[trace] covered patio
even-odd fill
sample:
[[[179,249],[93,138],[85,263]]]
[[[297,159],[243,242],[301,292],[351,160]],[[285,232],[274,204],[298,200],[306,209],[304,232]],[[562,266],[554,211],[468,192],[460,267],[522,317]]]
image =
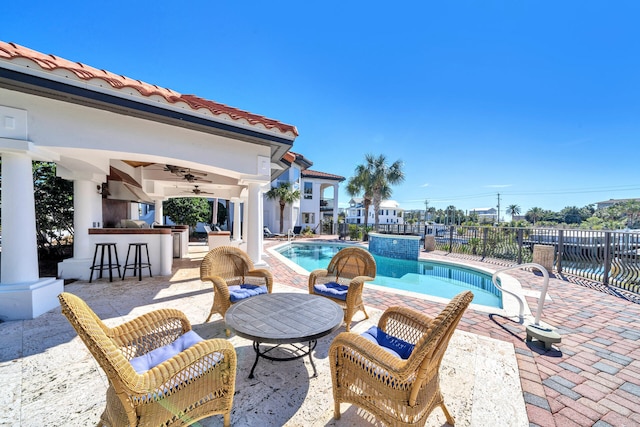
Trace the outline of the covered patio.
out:
[[[38,265],[31,161],[35,160],[56,162],[58,176],[74,183],[74,256],[59,265],[58,279],[88,279],[95,245],[102,232],[95,231],[119,226],[122,220],[137,219],[137,202],[155,204],[155,223],[163,224],[162,201],[172,197],[209,197],[230,201],[233,214],[233,239],[241,243],[256,265],[262,265],[262,193],[286,166],[281,160],[299,134],[294,126],[192,95],[188,95],[52,55],[48,55],[11,43],[0,42],[0,153],[2,157],[2,217],[3,245],[0,282],[0,320],[35,318],[57,305],[56,295],[62,290],[62,280],[38,277]],[[170,240],[158,238],[158,252],[154,268],[170,264]],[[170,266],[155,272],[162,275],[170,274]]]

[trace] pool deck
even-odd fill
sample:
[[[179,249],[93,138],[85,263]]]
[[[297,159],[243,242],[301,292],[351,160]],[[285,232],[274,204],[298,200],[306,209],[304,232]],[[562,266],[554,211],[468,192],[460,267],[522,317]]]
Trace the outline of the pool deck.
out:
[[[540,342],[525,342],[525,326],[509,315],[492,313],[473,306],[466,311],[443,361],[441,372],[443,392],[459,426],[640,426],[640,303],[603,286],[569,277],[552,277],[549,284],[550,299],[545,304],[541,320],[558,328],[563,341],[547,351]],[[76,425],[95,424],[103,408],[106,378],[57,308],[33,320],[0,323],[0,378],[4,387],[0,400],[0,426]],[[249,382],[242,373],[249,370],[253,359],[251,344],[232,334],[231,340],[238,354],[239,365],[232,423],[237,426],[267,425],[326,426],[380,425],[352,407],[343,404],[343,415],[340,421],[333,421],[331,387],[325,354],[333,334],[320,342],[314,356],[319,373],[318,378],[308,380],[309,362],[258,363],[255,380]],[[211,286],[196,279],[205,246],[194,257],[175,261],[172,276],[115,281],[73,282],[65,289],[82,296],[108,324],[116,324],[157,307],[170,306],[185,311],[197,332],[206,337],[224,337],[224,322],[218,317],[204,325],[211,302]],[[353,330],[359,332],[377,319],[383,310],[393,305],[409,306],[433,316],[443,308],[444,302],[432,298],[382,290],[373,286],[365,286],[364,299],[371,318],[367,321],[359,312],[354,319]],[[266,250],[264,259],[275,277],[274,292],[307,292],[307,276],[290,267]],[[542,287],[542,276],[525,270],[512,270],[509,274],[519,280],[526,295],[535,295]],[[500,265],[457,258],[438,253],[423,253],[420,258],[460,262],[485,269],[501,269]],[[445,420],[437,409],[428,420],[427,426],[443,426]],[[200,421],[203,426],[221,426],[221,416]],[[539,302],[534,296],[527,296],[528,309],[534,313]],[[265,240],[266,248],[283,242],[275,240]],[[318,239],[338,240],[329,235]]]
[[[627,298],[625,294],[588,281],[569,277],[559,277],[551,273],[548,293],[550,298],[545,303],[541,318],[546,323],[557,328],[563,340],[547,351],[539,341],[525,342],[526,327],[506,317],[472,309],[467,310],[457,329],[510,343],[514,345],[526,409],[530,426],[640,426],[640,305],[638,296]],[[433,316],[442,308],[442,303],[395,293],[375,290],[365,286],[363,297],[366,305],[382,310],[394,305],[409,306]],[[307,289],[306,277],[295,272],[273,256],[268,261],[275,277],[297,287]],[[519,280],[525,293],[534,294],[542,291],[543,277],[526,270],[511,270],[507,274]],[[419,258],[446,261],[462,262],[468,265],[499,270],[504,266],[449,256],[443,253],[426,253],[422,251]],[[535,313],[538,306],[538,299],[527,295],[530,312]]]

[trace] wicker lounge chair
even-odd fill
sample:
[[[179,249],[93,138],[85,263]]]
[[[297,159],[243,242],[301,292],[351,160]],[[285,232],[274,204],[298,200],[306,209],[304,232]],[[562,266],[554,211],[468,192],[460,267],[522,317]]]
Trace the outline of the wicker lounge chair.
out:
[[[327,269],[317,269],[310,273],[308,284],[309,293],[323,296],[331,299],[342,307],[345,311],[346,331],[349,331],[352,318],[357,310],[362,310],[366,318],[368,318],[362,298],[364,282],[374,280],[376,273],[376,264],[372,255],[365,249],[358,247],[348,247],[340,250],[331,260]]]
[[[231,304],[245,298],[262,293],[271,293],[273,284],[272,274],[268,270],[262,269],[254,269],[253,263],[245,252],[238,248],[227,246],[222,246],[209,251],[201,263],[200,270],[200,280],[212,282],[214,291],[213,302],[210,313],[205,322],[208,322],[214,313],[218,313],[223,317]]]
[[[106,394],[106,406],[98,426],[130,426],[153,425],[176,426],[189,425],[201,419],[217,414],[223,414],[225,427],[229,425],[235,387],[237,359],[234,348],[228,341],[221,339],[203,340],[192,331],[190,323],[181,311],[170,309],[162,309],[151,312],[113,328],[107,327],[81,298],[63,291],[59,296],[62,311],[103,370],[110,382]],[[85,392],[94,393],[94,389]]]
[[[434,408],[441,407],[449,424],[454,425],[454,420],[446,408],[439,386],[439,367],[451,337],[464,312],[474,297],[470,290],[456,295],[440,314],[434,319],[411,309],[400,307],[391,307],[384,312],[378,324],[377,331],[381,343],[386,336],[387,343],[381,345],[363,335],[343,332],[334,339],[329,350],[329,358],[333,387],[335,419],[340,419],[340,402],[348,402],[365,409],[385,424],[397,426],[422,426]],[[401,349],[395,348],[397,355],[387,349],[401,343]],[[388,347],[388,341],[397,344]]]

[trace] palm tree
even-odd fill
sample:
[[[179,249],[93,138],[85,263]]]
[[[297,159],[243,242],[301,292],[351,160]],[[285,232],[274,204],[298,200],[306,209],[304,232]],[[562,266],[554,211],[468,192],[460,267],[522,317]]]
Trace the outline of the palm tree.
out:
[[[372,154],[366,154],[365,159],[366,163],[365,168],[369,171],[369,175],[371,179],[371,189],[373,197],[373,203],[375,211],[375,226],[378,227],[379,221],[379,214],[380,206],[382,201],[391,197],[392,192],[391,185],[399,184],[403,182],[405,178],[404,172],[402,170],[402,163],[399,159],[391,164],[388,164],[386,156],[382,154],[375,158]]]
[[[427,222],[429,208],[428,207],[428,203],[429,205],[428,199],[425,199],[424,204],[425,202],[425,218],[424,216],[425,226]]]
[[[449,225],[453,223],[455,223],[455,217],[456,209],[454,205],[449,205],[446,209],[445,211],[447,216],[447,220],[445,224]]]
[[[512,217],[512,221],[514,216],[520,215],[521,211],[521,209],[518,205],[514,204],[507,206],[506,213],[508,214]]]
[[[427,210],[428,217],[429,221],[436,213],[436,211],[435,207],[429,207]]]
[[[620,206],[623,213],[626,219],[626,226],[629,228],[634,228],[635,224],[640,216],[640,203],[635,200],[630,200],[625,202]]]
[[[363,196],[364,220],[364,226],[366,230],[368,222],[368,215],[369,207],[372,202],[372,192],[370,186],[371,178],[370,180],[369,171],[362,165],[357,165],[354,176],[350,178],[347,184],[346,191],[351,197],[356,197],[362,194]]]
[[[530,220],[533,224],[535,227],[535,223],[542,217],[544,213],[543,209],[538,207],[536,207],[529,209],[526,214],[527,220]]]
[[[266,194],[267,198],[271,200],[278,200],[280,207],[280,233],[283,233],[284,225],[284,209],[286,205],[294,202],[300,199],[300,190],[294,190],[291,183],[285,181],[281,181],[277,187],[272,187]]]

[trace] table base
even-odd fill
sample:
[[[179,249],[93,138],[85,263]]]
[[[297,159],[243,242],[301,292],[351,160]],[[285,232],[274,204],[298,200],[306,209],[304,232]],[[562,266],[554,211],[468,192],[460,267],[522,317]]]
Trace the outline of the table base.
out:
[[[278,344],[269,347],[262,351],[260,349],[260,342],[254,341],[253,343],[253,347],[256,354],[256,358],[253,365],[250,373],[248,377],[250,379],[254,379],[254,371],[260,357],[274,361],[289,361],[302,358],[308,355],[311,364],[313,368],[314,373],[311,378],[317,377],[317,371],[311,353],[315,348],[317,344],[317,340],[313,340],[306,344],[300,343]],[[300,351],[303,353],[287,357],[277,357],[269,355],[268,353],[277,348],[278,348],[284,345],[295,347],[295,351]]]

